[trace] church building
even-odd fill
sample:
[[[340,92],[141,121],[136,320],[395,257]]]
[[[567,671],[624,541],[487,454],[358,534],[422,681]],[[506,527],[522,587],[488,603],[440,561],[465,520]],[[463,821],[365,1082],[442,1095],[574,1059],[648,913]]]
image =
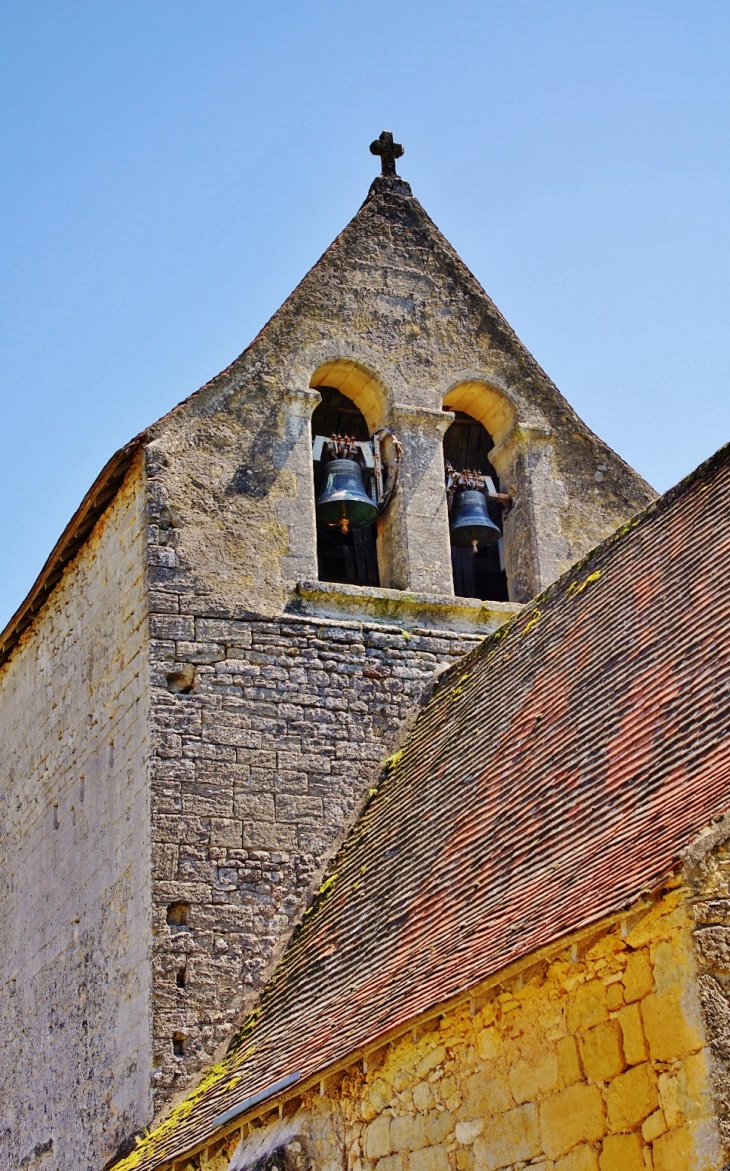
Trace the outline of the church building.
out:
[[[730,1160],[730,757],[726,742],[730,713],[730,452],[725,449],[662,499],[577,417],[395,171],[402,149],[385,130],[370,148],[382,165],[360,210],[252,343],[228,368],[114,455],[90,489],[0,640],[0,1011],[0,1165],[43,1171],[517,1171],[720,1171]]]

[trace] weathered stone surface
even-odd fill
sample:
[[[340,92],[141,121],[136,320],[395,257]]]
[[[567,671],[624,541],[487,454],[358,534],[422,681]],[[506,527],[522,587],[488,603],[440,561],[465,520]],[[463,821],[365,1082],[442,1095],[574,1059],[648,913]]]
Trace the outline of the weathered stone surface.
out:
[[[625,1001],[629,1003],[640,999],[647,995],[654,990],[654,978],[651,963],[643,951],[629,954],[623,980]]]
[[[365,1153],[369,1159],[378,1159],[389,1155],[393,1150],[393,1144],[391,1140],[391,1118],[383,1113],[368,1125],[365,1138]]]
[[[605,1110],[600,1092],[595,1085],[576,1084],[544,1100],[540,1107],[540,1127],[543,1149],[552,1159],[562,1155],[581,1142],[594,1142],[602,1137],[605,1132]]]
[[[559,1039],[557,1045],[562,1081],[567,1086],[581,1080],[583,1076],[579,1058],[578,1049],[575,1038],[570,1035]]]
[[[437,672],[477,644],[478,634],[418,631],[405,636],[401,629],[384,625],[282,616],[276,622],[250,618],[204,618],[189,596],[179,595],[175,621],[194,620],[197,631],[237,640],[235,663],[214,652],[188,693],[171,692],[166,678],[178,660],[152,660],[152,714],[156,746],[152,761],[153,843],[177,847],[176,866],[168,853],[161,856],[163,869],[153,868],[153,899],[158,927],[155,933],[154,1036],[156,1110],[212,1057],[228,1036],[244,1002],[255,993],[300,914],[314,882],[414,711],[419,706]],[[191,900],[188,976],[183,990],[177,986],[178,966],[163,960],[173,954],[178,941],[165,922],[166,905],[182,896]],[[173,1034],[185,1037],[182,1056],[173,1051]]]
[[[556,1161],[554,1165],[554,1171],[599,1171],[598,1155],[595,1149],[587,1144],[581,1144],[564,1156]]]
[[[469,1078],[467,1085],[467,1099],[460,1112],[461,1116],[466,1118],[501,1113],[511,1108],[514,1104],[508,1083],[504,1078],[491,1076],[487,1073],[478,1073]]]
[[[631,1068],[611,1082],[607,1091],[607,1100],[609,1127],[614,1131],[632,1130],[642,1123],[644,1119],[656,1109],[659,1104],[656,1073],[648,1062]]]
[[[607,1135],[604,1140],[599,1163],[601,1171],[645,1171],[645,1165],[642,1142],[636,1133],[630,1134]]]
[[[441,444],[453,409],[469,411],[491,431],[495,467],[515,504],[505,521],[504,544],[511,599],[524,602],[654,497],[650,488],[580,422],[403,185],[377,184],[356,218],[240,359],[145,435],[146,482],[135,468],[134,499],[121,492],[4,671],[4,712],[20,754],[9,766],[3,796],[11,795],[10,834],[42,847],[62,876],[34,934],[42,969],[22,993],[60,1013],[65,1001],[55,964],[101,972],[88,1005],[74,1006],[64,1048],[78,1044],[95,1074],[88,1111],[52,1061],[41,1063],[43,1087],[57,1071],[64,1111],[72,1100],[97,1159],[100,1118],[112,1118],[103,1147],[150,1121],[146,1086],[151,1069],[157,1111],[227,1044],[232,1027],[290,934],[328,859],[437,673],[515,612],[510,605],[448,604],[453,591]],[[379,576],[387,590],[333,605],[332,592],[305,588],[317,575],[310,417],[324,385],[343,387],[360,405],[369,426],[394,425],[405,447],[398,490],[378,525]],[[87,825],[72,794],[81,762],[87,786],[108,779],[96,825]],[[71,860],[85,871],[77,887],[92,906],[58,906]],[[45,1087],[24,1118],[25,1133],[43,1139]],[[596,997],[576,1009],[583,1030],[603,1019]],[[525,1076],[517,1077],[524,1091],[542,1093],[553,1075]],[[19,998],[4,1036],[19,1035],[16,1015],[32,1018],[33,1008]],[[187,923],[168,922],[167,906],[184,899],[190,903]],[[134,1020],[120,1042],[120,1004],[134,1004]],[[30,693],[30,677],[50,679],[59,694]],[[39,886],[21,858],[14,888]],[[92,1056],[80,1029],[103,1020]],[[66,844],[63,859],[45,848],[46,834]],[[60,826],[50,834],[41,814],[45,803]],[[33,727],[33,744],[16,735],[27,717]],[[429,1116],[430,1145],[446,1124]],[[23,790],[19,821],[13,811],[17,785]],[[11,938],[3,954],[27,951]]]
[[[572,1031],[576,1032],[589,1029],[608,1020],[608,1011],[606,1003],[606,990],[600,980],[593,980],[580,987],[577,991],[575,999],[569,1011],[569,1024]]]
[[[559,1070],[557,1057],[554,1053],[546,1052],[531,1060],[520,1060],[511,1068],[509,1080],[511,1089],[516,1102],[521,1103],[534,1100],[552,1092],[559,1086]]]
[[[537,1107],[533,1104],[526,1104],[496,1116],[486,1125],[484,1134],[474,1141],[475,1167],[495,1171],[521,1160],[529,1160],[540,1153],[541,1147]]]
[[[379,1049],[365,1065],[358,1059],[323,1098],[317,1087],[305,1094],[300,1115],[306,1122],[302,1144],[317,1167],[340,1167],[343,1152],[357,1171],[396,1171],[411,1166],[444,1169],[444,1157],[453,1171],[518,1171],[526,1165],[542,1171],[649,1171],[657,1165],[718,1171],[725,1165],[708,1079],[708,1049],[667,1062],[650,1058],[622,1073],[605,1067],[597,1084],[581,1066],[577,1049],[593,1045],[600,1061],[606,1048],[612,1063],[626,1034],[619,1016],[640,1024],[641,1001],[625,1005],[609,1021],[582,1028],[591,1004],[601,1003],[595,983],[609,989],[621,983],[629,953],[624,923],[607,928],[585,949],[585,943],[564,939],[565,950],[548,964],[536,965],[445,1010],[438,1020],[416,1021],[403,1035]],[[642,919],[642,952],[645,960],[669,943],[681,979],[692,963],[692,920],[697,910],[697,893],[674,890],[655,900]],[[551,1092],[557,1050],[559,1083],[568,1070],[574,1084]],[[536,1101],[515,1105],[515,1097],[529,1089]],[[295,1151],[291,1151],[294,1171],[307,1171]],[[564,1033],[572,1019],[577,1033]],[[529,1086],[530,1067],[535,1067],[535,1081]],[[608,1105],[609,1130],[606,1134],[605,1101]]]
[[[0,852],[3,866],[0,888],[0,1098],[0,1166],[101,1167],[130,1133],[150,1121],[151,920],[146,601],[144,586],[146,522],[142,477],[137,466],[48,601],[32,629],[0,672]],[[164,877],[174,863],[174,854],[163,847],[155,857]],[[161,790],[171,784],[162,770]]]
[[[690,987],[675,985],[662,992],[646,996],[642,1002],[642,1017],[652,1059],[667,1061],[698,1051],[704,1046],[697,1000]]]
[[[644,1032],[639,1004],[635,1003],[619,1009],[617,1016],[622,1032],[622,1038],[623,1050],[626,1061],[630,1065],[639,1064],[646,1061],[649,1056],[648,1044]]]
[[[618,1021],[610,1020],[589,1030],[580,1037],[580,1045],[583,1065],[587,1078],[596,1081],[606,1081],[620,1074],[627,1067],[623,1049],[621,1028]]]

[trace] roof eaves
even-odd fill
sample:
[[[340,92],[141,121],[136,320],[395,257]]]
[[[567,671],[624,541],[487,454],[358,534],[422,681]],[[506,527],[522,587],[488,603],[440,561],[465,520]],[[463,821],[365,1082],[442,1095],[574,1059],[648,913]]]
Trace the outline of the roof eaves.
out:
[[[81,548],[101,516],[111,503],[122,484],[136,453],[145,441],[147,433],[142,432],[112,456],[93,483],[55,545],[31,589],[0,635],[0,668],[5,663],[24,632],[30,625],[62,576],[65,568]]]

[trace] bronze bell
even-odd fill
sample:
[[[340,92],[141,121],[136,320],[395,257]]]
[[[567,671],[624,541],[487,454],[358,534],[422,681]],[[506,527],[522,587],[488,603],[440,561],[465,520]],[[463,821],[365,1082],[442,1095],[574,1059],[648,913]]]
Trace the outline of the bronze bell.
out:
[[[338,528],[344,536],[351,529],[365,527],[374,521],[378,512],[377,507],[365,490],[360,466],[356,461],[349,459],[334,459],[324,466],[325,477],[322,490],[316,502],[316,513],[321,522],[329,527]]]
[[[455,495],[451,506],[450,525],[452,544],[458,547],[467,547],[471,545],[475,553],[478,548],[494,544],[501,536],[499,528],[490,518],[484,493],[479,490],[466,489]]]

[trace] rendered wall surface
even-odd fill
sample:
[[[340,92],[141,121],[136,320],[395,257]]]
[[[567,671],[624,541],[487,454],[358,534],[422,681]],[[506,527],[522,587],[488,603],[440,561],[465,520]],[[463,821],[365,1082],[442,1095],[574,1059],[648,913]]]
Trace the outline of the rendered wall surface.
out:
[[[145,525],[143,481],[139,465],[128,474],[125,484],[0,674],[0,1167],[98,1170],[128,1134],[149,1121],[151,1056],[150,863],[147,749],[148,690],[145,571]]]
[[[545,1171],[718,1171],[724,1164],[711,1088],[712,1051],[708,1044],[699,1001],[692,912],[686,887],[667,891],[649,910],[593,934],[566,940],[563,952],[527,966],[474,1001],[413,1027],[413,1031],[367,1057],[364,1069],[362,1060],[307,1094],[284,1104],[281,1121],[277,1113],[218,1141],[193,1158],[175,1161],[175,1171],[221,1171],[251,1165],[252,1157],[283,1147],[292,1165],[327,1171],[514,1171],[530,1166]],[[231,1162],[240,1135],[244,1147]]]

